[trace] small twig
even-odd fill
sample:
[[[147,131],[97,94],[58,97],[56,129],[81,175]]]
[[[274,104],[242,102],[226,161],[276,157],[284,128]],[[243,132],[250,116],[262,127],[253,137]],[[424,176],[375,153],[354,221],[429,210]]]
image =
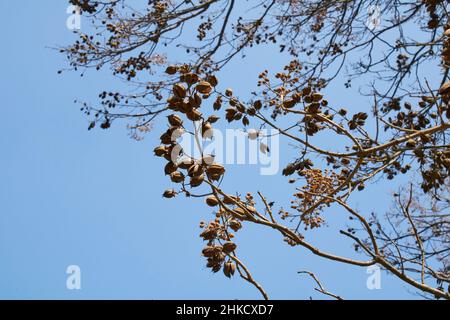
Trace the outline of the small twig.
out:
[[[325,289],[321,283],[315,275],[315,274],[309,271],[303,270],[299,271],[298,270],[298,274],[307,274],[315,281],[318,286],[318,288],[313,288],[317,291],[325,295],[330,296],[338,300],[344,300],[343,298],[326,290]]]

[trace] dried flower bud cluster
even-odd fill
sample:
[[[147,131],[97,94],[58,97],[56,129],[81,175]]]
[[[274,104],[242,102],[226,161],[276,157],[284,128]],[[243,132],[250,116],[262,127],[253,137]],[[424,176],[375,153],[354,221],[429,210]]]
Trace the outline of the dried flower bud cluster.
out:
[[[305,169],[302,173],[306,180],[306,184],[299,193],[294,194],[295,200],[291,200],[291,208],[299,212],[301,221],[305,224],[305,230],[309,228],[318,228],[324,223],[324,219],[319,215],[324,206],[327,206],[334,201],[331,199],[323,199],[323,196],[331,195],[338,184],[338,176],[333,172],[329,173],[328,171],[323,172],[319,169]],[[315,207],[320,200],[321,204],[319,206]]]

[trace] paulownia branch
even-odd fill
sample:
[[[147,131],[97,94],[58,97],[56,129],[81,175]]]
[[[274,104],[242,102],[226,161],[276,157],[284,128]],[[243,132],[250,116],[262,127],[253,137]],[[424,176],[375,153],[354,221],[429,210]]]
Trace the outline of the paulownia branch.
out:
[[[303,270],[296,273],[301,274],[306,274],[310,276],[316,283],[318,286],[318,288],[315,288],[315,290],[323,294],[331,297],[337,300],[343,300],[343,298],[326,290],[325,289],[322,284],[319,280],[314,273],[313,273],[309,271]]]

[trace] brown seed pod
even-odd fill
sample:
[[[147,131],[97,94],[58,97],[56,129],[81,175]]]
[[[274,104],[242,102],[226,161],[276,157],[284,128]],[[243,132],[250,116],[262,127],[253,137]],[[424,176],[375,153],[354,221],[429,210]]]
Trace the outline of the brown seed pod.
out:
[[[216,253],[215,247],[211,246],[207,246],[202,250],[202,254],[206,257],[213,257]]]
[[[234,275],[236,267],[235,264],[230,261],[224,264],[223,271],[225,276],[229,278]]]
[[[177,170],[177,166],[172,162],[171,161],[167,163],[164,169],[165,174],[168,175],[169,175]]]
[[[183,125],[183,121],[182,120],[178,115],[172,114],[168,116],[168,121],[171,126],[177,127],[181,127]]]
[[[215,115],[212,115],[205,121],[210,123],[212,124],[216,122],[221,118]]]
[[[175,141],[183,135],[184,133],[185,132],[183,128],[179,127],[170,127],[167,131],[167,133],[171,136],[171,140],[174,141]]]
[[[247,213],[243,208],[239,207],[238,206],[235,210],[234,208],[234,212],[238,214],[240,216],[246,216],[247,214]]]
[[[257,110],[260,110],[262,107],[262,102],[259,100],[258,100],[253,103],[253,107]]]
[[[221,165],[216,163],[212,164],[207,168],[207,173],[214,174],[223,174],[225,172],[225,168]]]
[[[212,180],[213,181],[219,181],[221,179],[221,175],[217,174],[207,174],[208,178]]]
[[[234,231],[236,232],[242,228],[242,224],[238,220],[232,219],[229,223],[230,228]]]
[[[220,96],[218,96],[218,97],[215,101],[213,105],[213,109],[217,111],[218,109],[219,111],[222,105],[222,102],[220,98]]]
[[[233,205],[239,200],[237,199],[236,198],[236,197],[229,195],[225,195],[223,199],[223,202],[228,205]]]
[[[204,179],[204,175],[202,174],[200,175],[191,177],[190,181],[190,185],[191,187],[195,187],[199,186],[203,183]]]
[[[306,87],[302,89],[302,96],[306,96],[310,94],[312,90],[311,87]]]
[[[213,128],[211,124],[207,122],[204,122],[202,126],[202,137],[205,139],[211,139],[213,136]]]
[[[294,107],[296,103],[294,100],[290,99],[286,100],[283,103],[283,107],[288,109]]]
[[[201,81],[197,84],[196,88],[197,92],[201,93],[202,94],[209,94],[212,90],[213,89],[210,83],[206,81]]]
[[[215,164],[214,164],[207,168],[207,174],[208,178],[214,181],[219,181],[221,178],[225,170],[222,166]]]
[[[184,101],[179,104],[179,110],[181,113],[185,113],[186,115],[186,113],[191,111],[192,109],[191,105],[187,102]]]
[[[162,144],[166,144],[167,145],[172,143],[172,139],[170,134],[167,132],[162,135],[161,135],[160,139]]]
[[[177,66],[173,65],[171,65],[167,67],[165,71],[167,74],[172,75],[176,73],[178,69]]]
[[[439,90],[439,94],[444,95],[450,94],[450,80],[448,83],[447,81],[444,85],[443,84]]]
[[[223,244],[223,246],[222,251],[227,254],[228,254],[234,251],[237,247],[237,245],[235,243],[231,242],[227,242]]]
[[[256,109],[252,107],[251,107],[247,109],[247,113],[249,116],[253,116],[256,115]]]
[[[211,86],[216,87],[218,84],[218,78],[217,80],[216,76],[212,75],[209,75],[206,80],[208,81],[206,82],[209,82]]]
[[[233,92],[231,88],[229,88],[225,90],[225,94],[227,97],[231,97],[233,94]]]
[[[197,83],[199,80],[199,78],[197,74],[191,73],[185,73],[187,74],[183,74],[180,78],[181,81],[185,82],[189,85],[191,85]]]
[[[314,102],[318,102],[322,100],[323,96],[322,94],[318,93],[313,93],[311,96],[311,97]]]
[[[183,98],[186,96],[186,88],[181,84],[175,84],[173,87],[173,92],[175,97],[178,98],[182,99]]]
[[[248,205],[247,204],[246,208],[249,212],[254,213],[258,212],[257,211],[255,207]]]
[[[182,160],[177,164],[179,168],[187,170],[188,169],[193,165],[195,164],[194,160],[193,160],[189,158],[185,158]]]
[[[170,189],[166,190],[163,194],[163,197],[166,198],[170,199],[171,198],[175,197],[177,193],[176,191],[172,189]]]
[[[195,109],[188,111],[186,114],[187,118],[192,121],[198,121],[202,119],[202,114],[196,109]]]
[[[210,246],[206,246],[202,251],[202,254],[206,257],[213,257],[218,259],[219,260],[223,259],[222,248],[222,246],[218,245],[214,245]]]
[[[189,97],[189,106],[192,108],[197,108],[201,106],[202,100],[201,96],[197,93],[195,93],[195,94]]]
[[[168,161],[170,161],[175,162],[178,157],[182,154],[183,150],[180,144],[174,144],[170,146],[169,146],[167,150],[167,152],[164,156],[164,158]]]
[[[154,149],[154,151],[155,155],[159,157],[164,156],[168,151],[166,146],[159,146]]]
[[[184,181],[184,177],[185,178],[183,173],[178,171],[176,171],[170,174],[170,179],[171,177],[172,182],[176,183],[180,183]]]
[[[211,207],[217,206],[219,203],[219,202],[215,196],[210,196],[205,199],[206,204]]]
[[[189,167],[188,171],[188,175],[191,177],[195,176],[199,176],[199,175],[203,174],[203,168],[198,164],[193,164],[193,165]]]
[[[181,100],[180,98],[173,95],[171,96],[167,99],[167,103],[170,105],[174,105],[180,102]]]

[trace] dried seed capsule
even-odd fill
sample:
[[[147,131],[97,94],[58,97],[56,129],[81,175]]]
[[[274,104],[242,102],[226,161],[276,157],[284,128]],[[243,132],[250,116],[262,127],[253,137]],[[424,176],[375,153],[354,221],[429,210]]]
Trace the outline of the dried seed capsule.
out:
[[[180,80],[185,82],[189,85],[191,85],[197,83],[199,79],[198,75],[193,73],[186,73],[181,76]]]
[[[258,212],[257,211],[255,207],[248,205],[247,204],[246,208],[249,212],[254,213]]]
[[[444,85],[443,84],[439,90],[439,94],[443,95],[450,94],[450,80],[448,83],[447,81]]]
[[[183,173],[178,171],[176,171],[170,174],[170,176],[171,180],[175,183],[180,183],[184,181],[184,177],[185,178]]]
[[[211,75],[207,77],[207,82],[209,82],[211,86],[216,87],[218,85],[218,81],[216,77],[217,76]]]
[[[213,109],[217,111],[218,109],[219,111],[222,105],[222,102],[220,98],[220,96],[218,96],[218,97],[215,101],[213,105]]]
[[[223,199],[223,202],[228,205],[234,205],[237,201],[236,197],[231,196],[227,195],[225,195]]]
[[[237,247],[237,245],[235,243],[231,242],[227,242],[223,244],[223,248],[222,249],[224,253],[228,254],[234,251]]]
[[[241,207],[237,207],[235,210],[234,208],[234,212],[240,216],[245,216],[247,215],[246,211],[242,208]]]
[[[191,177],[195,176],[199,176],[199,175],[203,174],[203,168],[198,164],[193,164],[193,165],[189,167],[188,171],[188,175]]]
[[[190,181],[190,185],[191,187],[195,187],[199,186],[203,183],[204,179],[204,175],[202,174],[198,176],[195,176],[191,177]]]
[[[215,164],[214,164],[207,168],[207,174],[210,179],[214,181],[218,181],[222,178],[221,177],[225,171],[225,170],[222,166]]]
[[[173,87],[173,92],[175,96],[175,97],[183,99],[186,95],[186,88],[181,84],[175,84]]]
[[[213,257],[216,253],[216,251],[214,247],[212,246],[207,246],[202,250],[202,254],[206,257]]]
[[[186,114],[187,118],[192,121],[197,121],[201,120],[202,116],[201,112],[200,112],[196,109],[195,109],[188,111]]]
[[[173,141],[175,141],[183,135],[185,131],[184,130],[183,128],[177,127],[170,127],[167,132],[171,135],[172,142]]]
[[[208,94],[212,91],[212,87],[210,83],[206,81],[202,81],[198,83],[196,87],[196,90],[202,94]]]
[[[313,93],[311,96],[311,97],[314,102],[318,102],[322,100],[323,96],[322,94],[318,93]]]
[[[231,88],[227,88],[229,89],[226,89],[225,94],[227,97],[231,97],[233,94],[233,92]]]
[[[311,87],[307,87],[303,88],[302,92],[302,96],[306,96],[310,94],[312,90]]]
[[[206,204],[211,207],[217,206],[219,203],[219,202],[215,196],[210,196],[205,199]]]
[[[154,149],[154,151],[155,155],[159,157],[164,156],[167,152],[167,147],[165,146],[159,146]]]
[[[195,94],[189,97],[189,106],[193,108],[197,108],[201,106],[202,100],[201,96],[197,93],[195,93]]]
[[[167,132],[162,135],[161,135],[160,139],[162,144],[166,144],[167,145],[172,143],[172,139],[170,134]]]
[[[290,99],[286,100],[283,103],[283,107],[288,109],[294,107],[296,103],[294,100]]]
[[[171,65],[167,67],[165,71],[167,74],[172,75],[176,73],[178,68],[174,65]]]
[[[225,168],[222,165],[218,164],[211,164],[207,169],[207,173],[214,174],[223,174],[225,172]]]
[[[204,122],[202,126],[202,137],[205,139],[211,139],[213,136],[213,128],[211,124],[207,122]]]
[[[224,264],[223,271],[226,277],[230,278],[234,275],[236,267],[235,264],[229,261]]]
[[[189,158],[185,158],[178,162],[178,167],[182,169],[186,169],[186,170],[190,168],[191,166],[195,164],[194,160],[193,160]]]
[[[234,231],[236,232],[242,228],[242,224],[238,220],[232,219],[229,223],[230,228]]]
[[[210,123],[212,124],[216,122],[221,118],[215,115],[212,115],[205,121]]]
[[[176,127],[181,127],[183,125],[183,121],[182,120],[178,115],[173,114],[168,116],[168,120],[170,125]]]
[[[175,197],[177,193],[176,192],[176,191],[172,189],[170,189],[166,190],[163,194],[163,197],[167,198],[171,198]]]
[[[177,166],[172,162],[168,162],[165,167],[164,170],[165,174],[168,175],[169,175],[177,170]]]

